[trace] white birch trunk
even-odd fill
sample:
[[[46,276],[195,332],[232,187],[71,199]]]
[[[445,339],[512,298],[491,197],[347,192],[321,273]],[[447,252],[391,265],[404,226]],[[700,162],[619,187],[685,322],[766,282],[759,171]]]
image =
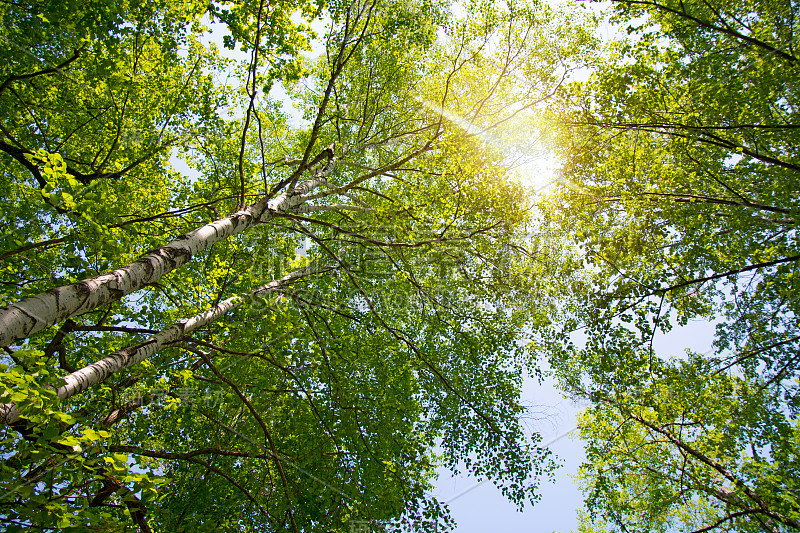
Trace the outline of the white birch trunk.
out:
[[[146,360],[168,345],[178,341],[193,332],[217,320],[246,301],[246,296],[262,296],[290,284],[300,278],[321,271],[320,267],[315,263],[264,285],[245,295],[234,295],[201,313],[190,318],[180,320],[169,327],[155,334],[140,344],[125,348],[64,377],[65,384],[56,390],[58,397],[62,401],[83,391],[101,382],[114,373]],[[0,418],[6,426],[12,424],[21,418],[15,403],[0,405]]]
[[[0,347],[9,345],[57,323],[117,300],[128,294],[158,281],[162,276],[184,265],[195,255],[208,249],[216,243],[245,230],[280,213],[293,210],[306,200],[301,196],[307,194],[326,182],[326,178],[335,164],[335,156],[311,178],[299,184],[291,195],[287,191],[270,200],[264,199],[230,216],[202,226],[151,252],[127,266],[69,285],[53,289],[0,308]]]

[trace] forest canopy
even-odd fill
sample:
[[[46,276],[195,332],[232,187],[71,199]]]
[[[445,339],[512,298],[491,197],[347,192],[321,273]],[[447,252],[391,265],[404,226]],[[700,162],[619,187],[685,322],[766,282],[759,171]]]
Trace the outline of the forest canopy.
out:
[[[797,196],[795,9],[791,2],[624,0],[602,3],[391,1],[302,2],[149,0],[145,2],[8,2],[0,4],[0,365],[0,520],[7,531],[445,531],[455,526],[446,506],[431,494],[437,467],[489,480],[520,509],[536,503],[557,466],[520,398],[525,379],[553,377],[566,394],[586,406],[579,423],[588,456],[579,473],[585,500],[580,531],[788,531],[800,529],[800,471]],[[699,319],[715,330],[713,345],[666,353],[653,341]],[[534,188],[522,160],[544,146],[560,166],[545,191]]]
[[[473,3],[459,19],[437,2],[164,2],[134,3],[4,3],[0,9],[2,24],[2,249],[0,343],[3,347],[2,519],[7,530],[274,531],[348,531],[358,526],[434,530],[452,523],[443,505],[431,496],[433,468],[442,466],[489,478],[519,507],[537,500],[539,484],[555,467],[539,436],[521,425],[520,387],[532,361],[526,346],[528,308],[521,304],[530,200],[497,149],[534,118],[533,110],[557,91],[589,38],[564,15],[539,5]],[[543,54],[529,46],[565,32],[574,37]],[[222,26],[223,43],[245,60],[227,60],[208,35]],[[280,86],[304,116],[296,122],[271,89]]]
[[[800,432],[798,384],[800,376],[798,206],[798,79],[794,24],[798,7],[794,2],[704,2],[622,0],[610,3],[611,18],[622,37],[607,44],[585,81],[573,85],[557,119],[560,126],[561,179],[569,185],[544,201],[548,227],[576,249],[569,281],[562,290],[558,326],[542,330],[542,343],[565,391],[590,405],[579,422],[588,455],[580,475],[587,504],[581,531],[793,531],[800,528]],[[688,351],[656,350],[654,338],[679,331],[693,320],[714,332],[710,346],[695,338],[684,338]]]

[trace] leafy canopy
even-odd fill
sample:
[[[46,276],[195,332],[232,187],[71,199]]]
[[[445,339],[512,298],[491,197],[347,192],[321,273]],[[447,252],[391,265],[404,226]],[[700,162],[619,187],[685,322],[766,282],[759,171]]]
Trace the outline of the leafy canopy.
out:
[[[430,478],[439,464],[490,479],[518,506],[537,500],[538,481],[555,467],[539,439],[521,426],[520,386],[531,361],[523,348],[530,311],[519,299],[531,267],[521,243],[531,222],[525,190],[513,180],[499,142],[563,85],[569,62],[589,41],[569,20],[543,5],[471,3],[463,21],[438,2],[169,2],[158,3],[5,3],[0,9],[3,32],[0,95],[3,125],[0,150],[2,238],[0,246],[3,328],[21,324],[24,334],[3,334],[3,416],[0,515],[6,529],[185,531],[348,531],[355,527],[431,530],[452,525],[444,505],[431,496]],[[229,30],[223,44],[248,54],[242,63],[226,61],[207,40],[208,26],[219,21]],[[306,119],[296,127],[268,91],[280,82]],[[530,48],[528,40],[572,27],[578,40],[546,48]],[[315,16],[328,24],[318,59],[307,59]],[[178,156],[192,168],[189,176],[172,167]],[[20,312],[38,304],[43,316]]]

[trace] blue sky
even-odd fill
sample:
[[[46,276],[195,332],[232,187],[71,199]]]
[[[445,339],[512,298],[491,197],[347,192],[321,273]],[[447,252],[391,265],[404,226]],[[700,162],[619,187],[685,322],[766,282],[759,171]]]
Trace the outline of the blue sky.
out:
[[[582,506],[582,497],[575,478],[578,468],[585,457],[583,445],[575,433],[561,437],[575,428],[575,417],[581,408],[563,397],[550,379],[540,384],[530,379],[523,388],[522,399],[524,404],[533,406],[545,415],[534,428],[542,435],[542,444],[553,442],[549,447],[561,461],[562,467],[557,471],[554,483],[544,484],[541,488],[542,499],[533,507],[528,506],[521,514],[491,483],[485,483],[465,493],[479,482],[475,479],[467,476],[454,477],[441,470],[434,494],[440,501],[448,502],[452,515],[458,524],[456,533],[569,533],[577,530],[577,512]],[[696,319],[683,327],[677,326],[668,334],[656,334],[653,344],[654,352],[664,357],[682,357],[687,349],[702,353],[710,351],[714,333],[714,323]]]
[[[543,412],[543,418],[532,427],[542,435],[542,444],[552,443],[549,447],[561,460],[562,467],[557,471],[554,483],[545,483],[540,488],[542,499],[533,507],[528,506],[522,513],[518,512],[515,506],[506,500],[497,488],[490,483],[479,484],[476,479],[465,476],[454,478],[445,471],[439,471],[440,476],[436,483],[437,489],[434,494],[443,502],[448,502],[452,515],[458,523],[457,533],[521,533],[525,532],[548,533],[555,531],[567,533],[577,529],[576,510],[581,507],[582,497],[573,478],[584,456],[582,444],[571,431],[575,428],[575,416],[579,409],[569,401],[564,399],[549,381],[541,385],[531,380],[523,389],[522,400],[526,405],[536,405],[535,410]]]

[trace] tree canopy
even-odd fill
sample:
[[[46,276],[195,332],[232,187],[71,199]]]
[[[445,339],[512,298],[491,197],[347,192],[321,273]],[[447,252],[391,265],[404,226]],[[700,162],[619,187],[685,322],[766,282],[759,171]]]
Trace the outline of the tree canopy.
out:
[[[797,480],[800,427],[798,423],[798,221],[797,80],[794,34],[795,3],[787,2],[660,2],[620,0],[612,3],[612,20],[625,34],[599,55],[586,82],[574,84],[558,110],[563,187],[540,207],[553,234],[572,244],[570,282],[562,284],[560,306],[552,327],[542,330],[541,339],[566,390],[590,404],[580,423],[588,458],[581,471],[587,504],[584,531],[786,531],[800,529]],[[715,333],[712,347],[687,338],[687,353],[658,352],[653,339],[696,320],[706,321]]]
[[[519,507],[538,498],[537,486],[555,467],[539,436],[522,427],[519,391],[533,360],[525,346],[530,309],[518,298],[532,271],[523,245],[531,228],[530,203],[498,146],[515,136],[559,88],[590,40],[580,25],[542,4],[468,2],[465,17],[456,17],[444,2],[168,2],[13,2],[0,5],[1,214],[0,333],[3,391],[0,517],[6,530],[199,531],[351,531],[353,527],[430,531],[453,525],[445,507],[430,494],[433,469],[441,465],[491,479]],[[298,126],[270,92],[280,84],[305,117]],[[209,39],[210,28],[224,26],[224,44],[248,59],[227,60]],[[566,34],[571,38],[536,49],[531,43]],[[311,30],[314,19],[328,26],[323,36]],[[176,159],[186,161],[192,172],[177,171]]]
[[[454,525],[446,506],[431,495],[437,467],[491,480],[519,508],[536,502],[557,464],[537,433],[520,422],[529,415],[519,399],[524,379],[550,371],[566,394],[585,405],[579,424],[588,455],[579,475],[585,497],[580,531],[791,531],[800,529],[799,323],[797,222],[800,218],[795,4],[769,1],[613,0],[604,14],[588,15],[585,3],[558,8],[538,2],[374,0],[302,2],[150,0],[136,3],[15,1],[0,4],[0,349],[0,442],[0,521],[8,531],[443,531]],[[561,165],[551,192],[536,194],[521,182],[516,162],[545,140]],[[715,331],[711,347],[686,338],[687,351],[663,349],[659,337],[680,335],[693,320]],[[602,41],[594,30],[605,15],[617,37]]]

